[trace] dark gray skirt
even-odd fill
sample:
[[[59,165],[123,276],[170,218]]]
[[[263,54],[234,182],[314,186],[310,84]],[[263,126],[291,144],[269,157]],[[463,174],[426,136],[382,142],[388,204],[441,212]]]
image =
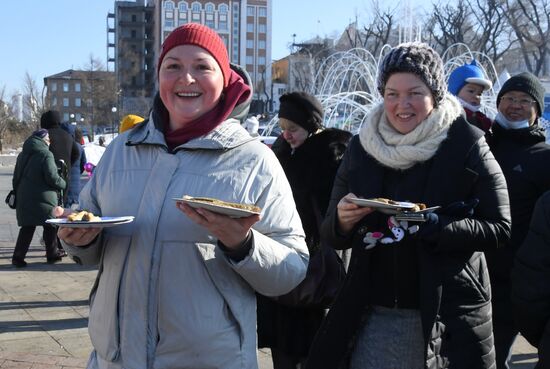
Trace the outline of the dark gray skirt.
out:
[[[424,346],[420,313],[418,310],[406,309],[395,309],[377,306],[371,306],[368,311],[368,316],[364,325],[360,331],[352,353],[350,369],[421,369],[425,368],[424,357]]]

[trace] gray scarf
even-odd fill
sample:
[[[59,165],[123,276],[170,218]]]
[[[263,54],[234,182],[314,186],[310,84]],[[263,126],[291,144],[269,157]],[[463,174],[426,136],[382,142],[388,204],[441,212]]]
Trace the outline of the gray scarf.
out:
[[[392,127],[388,121],[385,113],[383,103],[373,108],[367,117],[359,133],[359,139],[364,149],[380,163],[390,168],[404,170],[410,168],[418,163],[424,162],[432,158],[442,142],[446,139],[449,128],[456,118],[465,112],[456,98],[447,93],[437,108],[433,110],[427,118],[413,130],[406,134],[401,134]]]

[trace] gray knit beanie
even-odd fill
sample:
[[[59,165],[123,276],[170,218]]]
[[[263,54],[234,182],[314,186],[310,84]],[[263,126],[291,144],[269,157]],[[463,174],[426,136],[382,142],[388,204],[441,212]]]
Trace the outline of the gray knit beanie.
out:
[[[444,74],[442,58],[427,44],[418,42],[410,42],[401,44],[392,49],[384,58],[379,66],[378,79],[378,90],[383,96],[386,83],[391,75],[395,73],[412,73],[419,77],[431,90],[436,106],[441,102],[447,90],[446,80]]]

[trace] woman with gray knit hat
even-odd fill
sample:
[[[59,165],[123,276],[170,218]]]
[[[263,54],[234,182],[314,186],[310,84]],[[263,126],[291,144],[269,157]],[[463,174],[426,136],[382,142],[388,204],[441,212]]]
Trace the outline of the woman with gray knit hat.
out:
[[[320,233],[327,243],[341,249],[353,249],[346,281],[313,343],[306,367],[310,369],[349,368],[353,369],[386,368],[420,369],[424,368],[483,369],[494,368],[491,315],[491,291],[483,251],[495,248],[510,237],[510,221],[506,182],[483,137],[483,132],[466,123],[460,103],[447,92],[441,59],[433,49],[423,43],[406,43],[393,48],[380,63],[378,87],[384,101],[370,111],[358,135],[352,139],[337,173],[327,214]],[[403,213],[403,209],[388,211],[360,198],[394,200],[401,206],[410,206],[405,201],[439,209],[423,215]]]
[[[291,92],[280,96],[279,123],[282,133],[272,148],[282,166],[291,187],[297,210],[305,232],[307,245],[312,258],[326,255],[328,260],[332,260],[334,265],[340,266],[341,276],[345,273],[334,250],[329,249],[332,259],[327,254],[315,254],[326,250],[320,251],[320,222],[326,212],[335,175],[343,154],[352,135],[349,132],[334,128],[324,129],[323,124],[323,107],[316,97],[304,92]],[[301,301],[288,301],[284,296],[282,301],[278,301],[258,295],[258,347],[270,347],[274,369],[296,369],[305,362],[313,338],[325,315],[325,309],[332,301],[333,296],[323,296],[325,301],[307,305]]]
[[[544,109],[544,88],[536,76],[527,72],[514,75],[504,83],[497,96],[497,107],[498,111],[489,141],[493,154],[501,167],[507,182],[511,207],[512,227],[512,235],[511,240],[497,249],[486,253],[487,261],[489,266],[493,296],[493,316],[497,369],[507,368],[506,362],[518,331],[514,320],[521,324],[532,316],[534,306],[530,305],[529,289],[511,289],[511,270],[516,252],[527,235],[532,214],[537,200],[546,190],[550,189],[550,172],[547,167],[550,160],[550,146],[545,143],[545,131],[538,123]],[[511,297],[515,300],[523,313],[514,315]],[[537,347],[538,342],[530,342]]]

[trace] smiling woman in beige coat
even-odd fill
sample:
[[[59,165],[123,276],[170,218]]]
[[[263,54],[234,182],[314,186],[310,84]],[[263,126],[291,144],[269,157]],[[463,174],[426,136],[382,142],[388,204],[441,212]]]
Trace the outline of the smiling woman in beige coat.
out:
[[[252,137],[241,127],[237,118],[246,115],[251,95],[244,73],[229,65],[224,43],[215,32],[202,25],[188,24],[175,29],[165,40],[159,59],[159,90],[149,120],[120,135],[110,144],[80,197],[80,206],[102,216],[135,216],[133,223],[102,229],[61,227],[58,233],[74,259],[84,264],[99,264],[98,278],[92,291],[89,330],[94,349],[88,365],[89,369],[145,369],[192,368],[257,369],[255,291],[270,296],[286,293],[304,279],[308,258],[304,235],[288,182],[274,154],[258,140]],[[207,197],[259,206],[262,214],[236,219],[203,209],[194,209],[173,199],[184,195]]]

